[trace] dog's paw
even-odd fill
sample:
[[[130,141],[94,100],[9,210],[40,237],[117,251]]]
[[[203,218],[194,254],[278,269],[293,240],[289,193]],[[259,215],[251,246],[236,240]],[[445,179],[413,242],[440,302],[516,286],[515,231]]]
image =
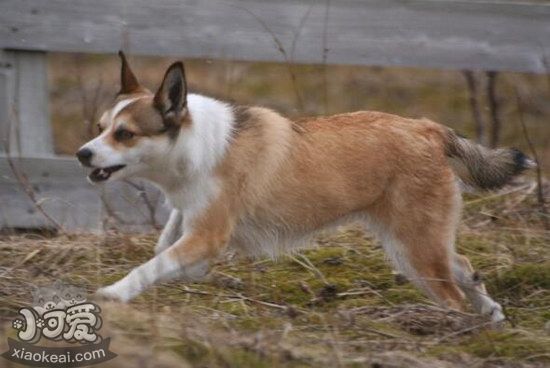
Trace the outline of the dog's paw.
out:
[[[493,323],[500,323],[506,320],[506,316],[504,314],[502,310],[502,308],[498,303],[497,306],[492,310],[491,315],[491,319]]]
[[[97,290],[93,297],[95,300],[112,301],[122,302],[124,303],[128,301],[120,295],[121,294],[116,291],[112,285],[111,286],[103,287]]]
[[[495,327],[501,327],[506,319],[506,317],[503,312],[501,305],[495,302],[492,302],[489,309],[488,307],[484,314],[490,317],[492,324]]]

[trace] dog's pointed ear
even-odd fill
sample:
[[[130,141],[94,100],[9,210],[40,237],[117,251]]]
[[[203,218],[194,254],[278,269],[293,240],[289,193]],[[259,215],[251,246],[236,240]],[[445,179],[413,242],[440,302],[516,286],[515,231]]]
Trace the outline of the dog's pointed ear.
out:
[[[125,55],[121,50],[118,54],[121,60],[121,86],[119,94],[128,94],[136,92],[142,88],[130,67]]]
[[[181,125],[181,118],[187,114],[187,87],[185,75],[184,66],[182,62],[176,62],[169,67],[166,72],[162,83],[155,95],[154,100],[154,104],[163,117],[164,121],[167,126],[177,126]]]

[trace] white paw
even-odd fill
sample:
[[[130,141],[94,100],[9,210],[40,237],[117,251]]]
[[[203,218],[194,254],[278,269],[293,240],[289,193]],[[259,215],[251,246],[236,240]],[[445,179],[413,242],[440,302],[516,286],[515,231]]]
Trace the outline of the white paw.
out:
[[[115,301],[123,302],[125,303],[129,301],[129,298],[125,295],[119,291],[115,284],[109,286],[101,288],[96,291],[95,296],[96,297],[100,299]]]
[[[495,303],[496,305],[493,309],[491,313],[491,319],[493,323],[499,323],[505,320],[506,318],[502,310],[502,307],[497,303]]]
[[[492,301],[486,305],[482,310],[482,314],[490,316],[492,322],[496,324],[501,322],[505,320],[506,318],[502,310],[502,309],[501,305],[493,301]]]

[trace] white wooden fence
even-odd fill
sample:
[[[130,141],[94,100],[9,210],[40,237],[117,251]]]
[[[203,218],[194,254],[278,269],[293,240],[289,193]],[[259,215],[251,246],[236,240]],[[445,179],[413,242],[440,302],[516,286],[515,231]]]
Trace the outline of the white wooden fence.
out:
[[[0,227],[52,227],[52,220],[67,229],[100,229],[106,211],[125,222],[124,227],[141,227],[140,223],[150,223],[152,205],[156,222],[163,222],[166,212],[157,192],[148,187],[147,203],[143,203],[143,194],[124,183],[110,185],[103,189],[109,208],[105,207],[98,190],[85,182],[85,175],[72,158],[54,156],[49,119],[46,68],[47,52],[64,51],[70,52],[113,53],[122,48],[131,54],[170,55],[189,58],[195,57],[311,63],[411,66],[437,68],[495,70],[546,73],[550,62],[550,5],[545,3],[479,1],[409,0],[282,0],[278,1],[258,0],[0,0],[0,152],[10,153],[0,156]],[[21,185],[22,177],[28,184],[26,189]],[[45,210],[52,219],[45,217],[41,210]],[[19,173],[13,174],[14,163]]]

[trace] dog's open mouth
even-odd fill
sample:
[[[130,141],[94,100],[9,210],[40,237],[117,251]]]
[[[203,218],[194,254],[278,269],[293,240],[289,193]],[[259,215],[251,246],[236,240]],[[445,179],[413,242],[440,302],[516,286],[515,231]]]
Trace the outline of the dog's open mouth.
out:
[[[89,179],[93,182],[100,182],[105,181],[114,173],[124,168],[127,165],[113,165],[115,166],[111,166],[103,168],[97,168],[92,171],[89,175]]]

